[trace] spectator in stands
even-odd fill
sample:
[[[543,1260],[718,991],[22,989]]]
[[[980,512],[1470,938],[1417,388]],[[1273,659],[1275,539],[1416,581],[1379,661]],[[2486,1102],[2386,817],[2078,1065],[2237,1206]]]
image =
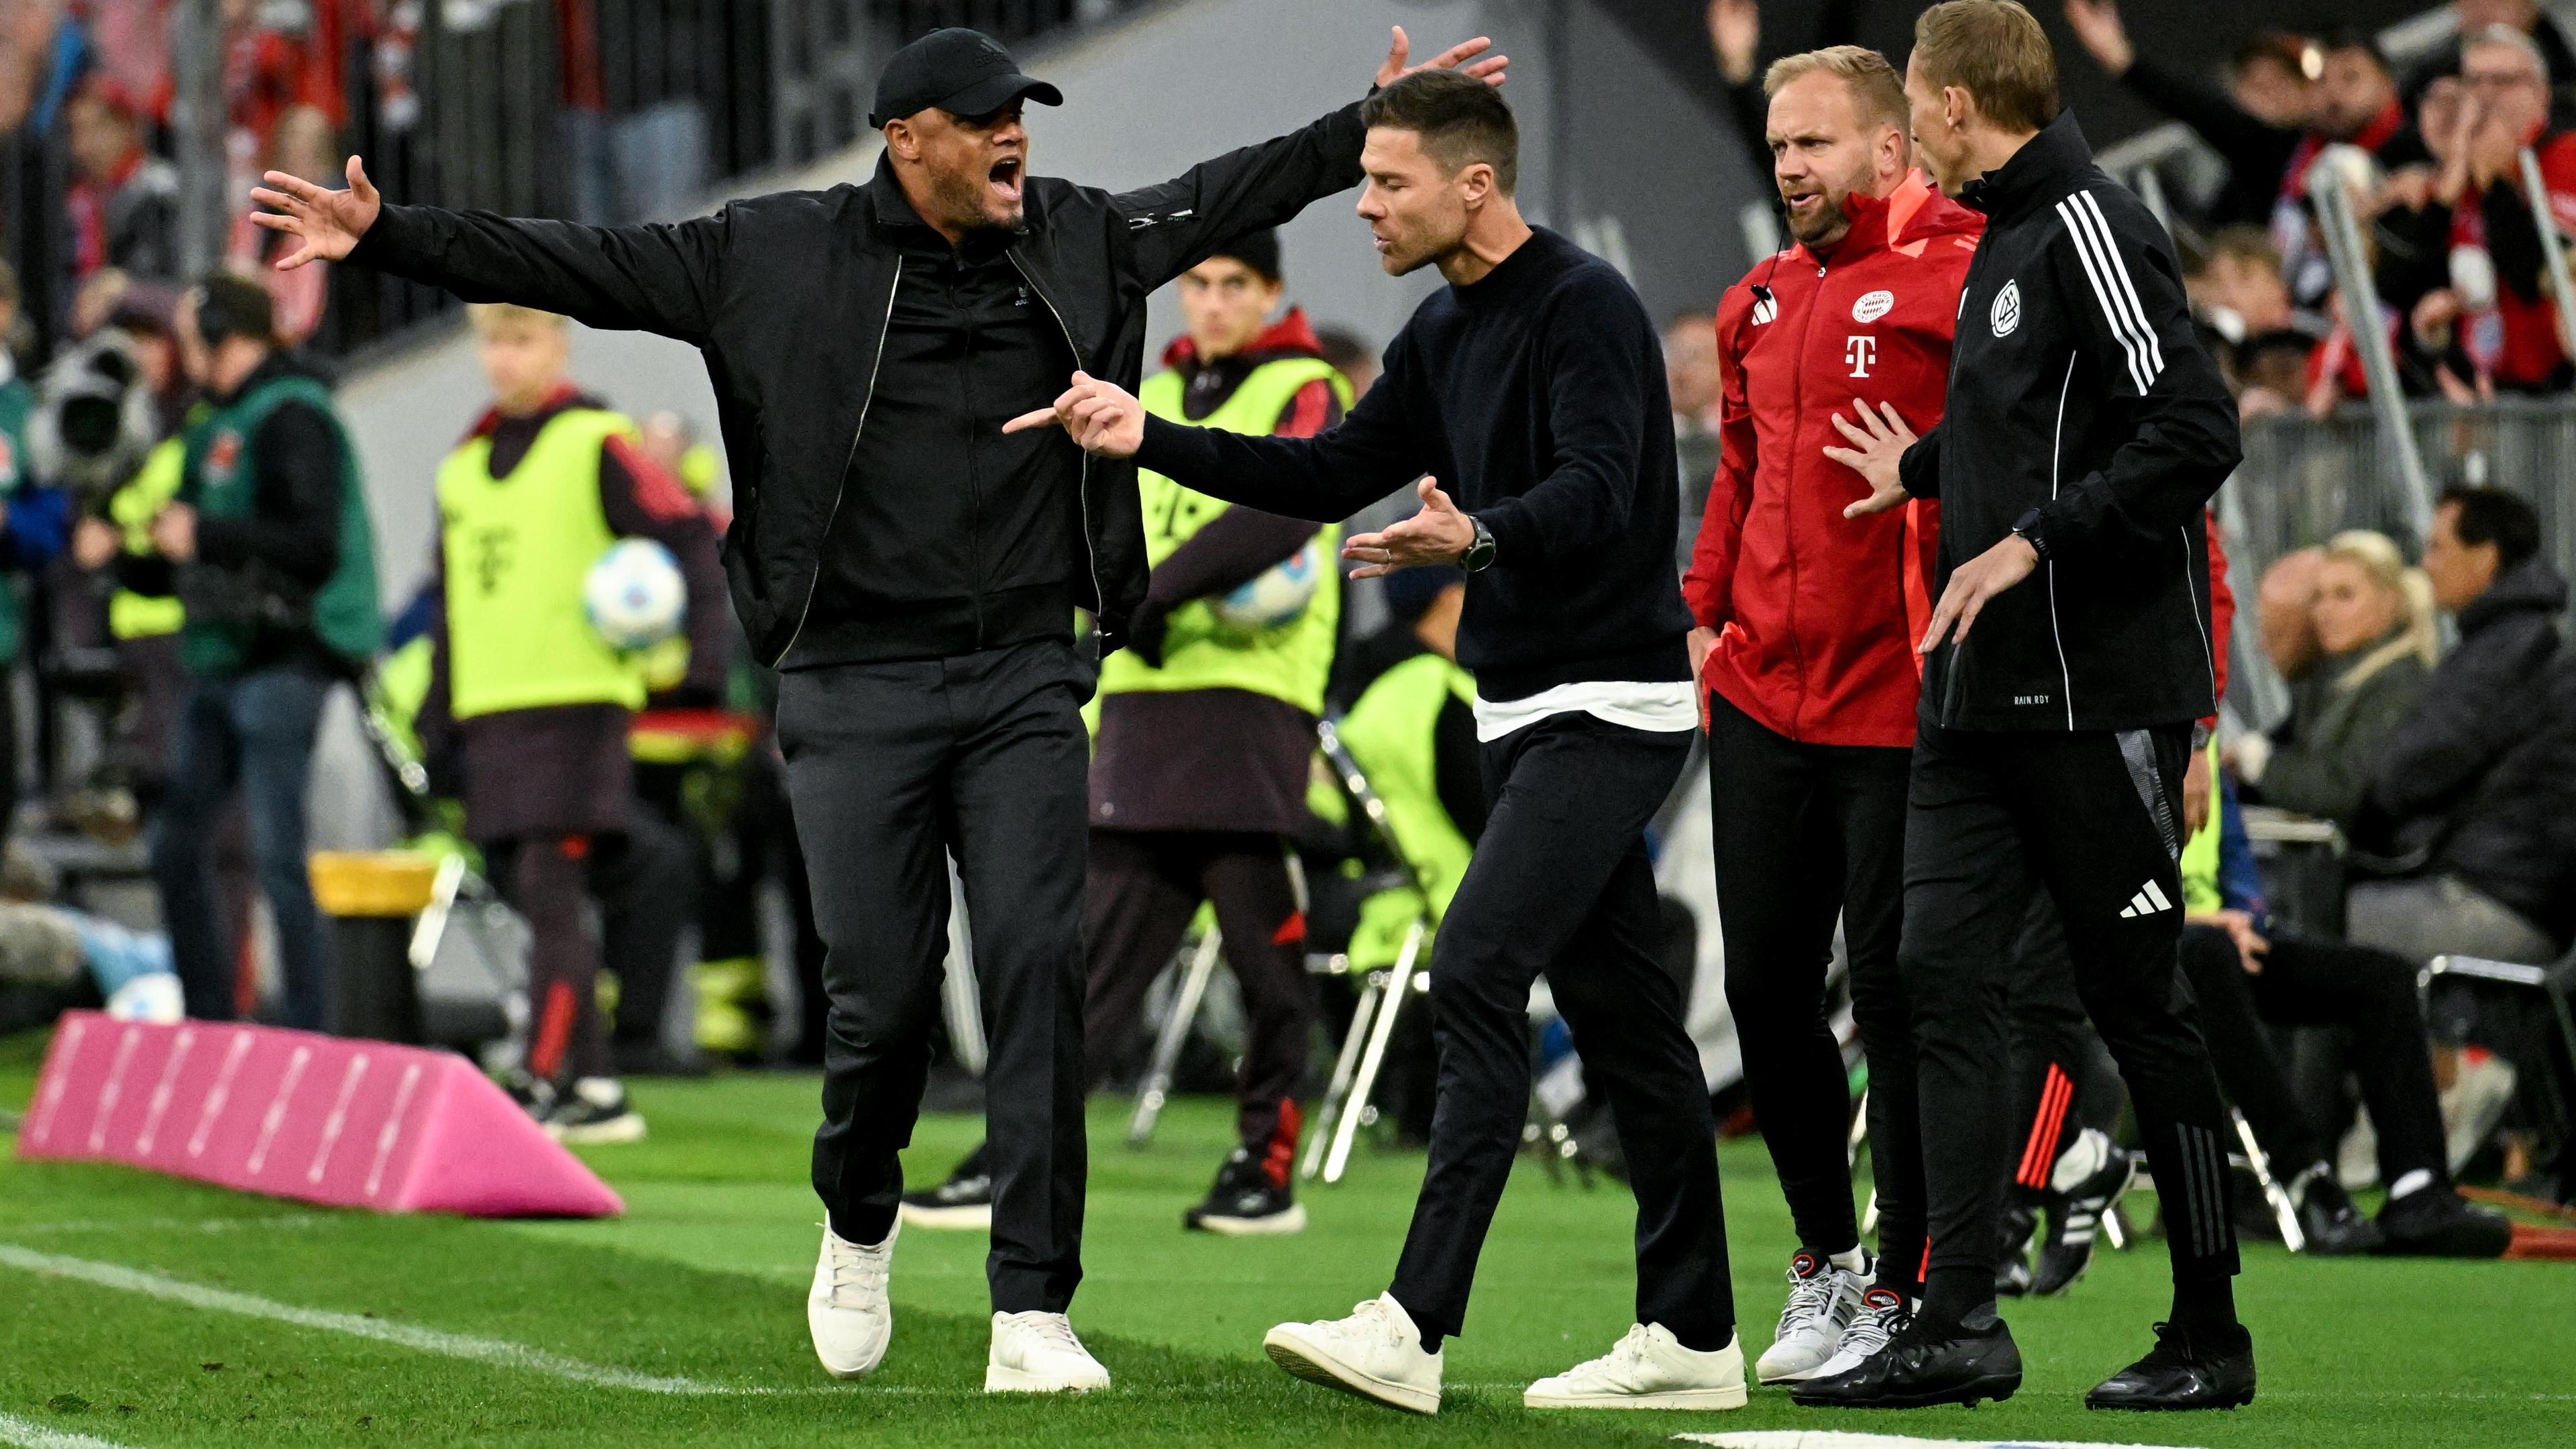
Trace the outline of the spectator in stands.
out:
[[[2382,301],[2402,316],[2411,316],[2426,294],[2450,286],[2451,205],[2436,196],[2437,186],[2458,146],[2461,114],[2467,103],[2465,88],[2456,74],[2435,79],[2415,103],[2412,142],[2402,153],[2393,144],[2381,190],[2371,206],[2371,243],[2376,251],[2375,284]]]
[[[2432,588],[2420,571],[2408,567],[2394,543],[2379,533],[2357,530],[2339,534],[2328,544],[2316,569],[2316,594],[2310,606],[2318,657],[2311,666],[2293,671],[2299,660],[2273,660],[2285,677],[2295,674],[2293,714],[2277,735],[2249,734],[2233,746],[2227,762],[2260,802],[2349,825],[2358,813],[2383,744],[2417,705],[2438,653]]]
[[[2257,614],[2260,644],[2282,678],[2295,684],[2307,675],[2323,652],[2317,638],[2314,606],[2326,551],[2310,546],[2283,556],[2265,570],[2258,585]]]
[[[1708,492],[1719,462],[1720,443],[1717,431],[1720,384],[1718,351],[1713,314],[1691,309],[1675,316],[1665,328],[1662,340],[1680,470],[1682,515],[1677,541],[1677,570],[1687,572]]]
[[[2402,91],[2410,104],[2417,103],[2438,79],[2458,75],[2463,68],[2465,39],[2491,27],[2506,27],[2527,36],[2540,51],[2550,76],[2576,79],[2576,51],[2563,24],[2537,0],[2455,0],[2450,6],[2462,45],[2444,45],[2422,61],[2408,74]]]
[[[2522,30],[2493,25],[2463,40],[2461,77],[2464,99],[2430,198],[2450,210],[2449,286],[2428,291],[2414,306],[2409,330],[2413,345],[2476,391],[2558,392],[2567,389],[2572,371],[2560,345],[2555,305],[2545,289],[2543,247],[2521,185],[2519,153],[2526,146],[2535,150],[2557,227],[2576,228],[2576,134],[2554,128],[2550,115],[2550,74],[2539,48]]]
[[[227,245],[227,260],[234,268],[260,280],[270,290],[276,306],[279,339],[290,346],[303,343],[319,325],[328,295],[328,263],[282,271],[269,264],[295,247],[291,237],[253,225],[250,207],[237,210]],[[318,107],[302,103],[281,111],[270,134],[267,168],[305,176],[331,176],[340,153],[329,116]]]
[[[2415,711],[2389,736],[2353,834],[2371,864],[2391,878],[2364,881],[2350,891],[2347,920],[2350,937],[2422,961],[2448,952],[2530,963],[2555,958],[2576,925],[2576,772],[2558,768],[2552,740],[2576,727],[2576,720],[2553,717],[2552,672],[2562,651],[2557,622],[2568,606],[2567,583],[2540,553],[2539,522],[2528,502],[2491,488],[2454,488],[2441,497],[2423,564],[2437,604],[2457,617],[2461,642],[2437,668]]]
[[[132,275],[171,280],[179,275],[177,220],[179,177],[174,167],[145,150],[142,117],[133,102],[108,85],[91,84],[74,96],[68,109],[68,148],[77,173],[64,198],[71,236],[71,269],[75,279],[86,279],[110,266]]]
[[[2200,268],[2187,282],[2196,309],[2222,344],[2216,350],[2238,395],[2241,416],[2248,418],[2284,411],[2307,391],[2309,359],[2319,344],[2320,322],[2293,309],[2278,250],[2259,227],[2235,224],[2211,236]]]

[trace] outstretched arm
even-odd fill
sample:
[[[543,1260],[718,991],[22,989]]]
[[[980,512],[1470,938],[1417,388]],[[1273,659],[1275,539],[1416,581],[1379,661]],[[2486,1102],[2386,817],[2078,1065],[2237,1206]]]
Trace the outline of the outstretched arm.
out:
[[[252,198],[272,210],[253,214],[255,224],[296,237],[303,244],[276,264],[285,271],[316,261],[343,259],[445,289],[468,301],[509,302],[556,312],[600,328],[651,331],[699,345],[710,336],[730,227],[727,213],[689,221],[608,228],[385,203],[354,155],[347,163],[348,189],[338,191],[274,170]]]
[[[1314,201],[1356,185],[1361,180],[1359,157],[1364,134],[1354,102],[1295,132],[1202,162],[1176,179],[1115,197],[1112,208],[1124,221],[1131,266],[1149,289],[1160,286],[1244,233],[1285,223]],[[1494,86],[1503,84],[1508,57],[1486,54],[1492,42],[1483,36],[1462,42],[1421,65],[1409,65],[1409,40],[1401,27],[1395,27],[1390,52],[1374,76],[1379,88],[1417,70],[1457,68]]]

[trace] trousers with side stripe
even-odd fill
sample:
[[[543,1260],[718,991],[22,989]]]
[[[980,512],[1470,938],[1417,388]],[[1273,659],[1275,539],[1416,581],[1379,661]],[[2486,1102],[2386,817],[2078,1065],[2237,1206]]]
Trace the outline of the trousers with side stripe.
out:
[[[2036,890],[2049,895],[2063,924],[2074,987],[2126,1081],[2165,1213],[2176,1281],[2205,1281],[2238,1271],[2226,1167],[2227,1118],[2193,1000],[2179,968],[2181,784],[2189,753],[2189,724],[2128,732],[1965,732],[1926,724],[1919,730],[1909,787],[1900,968],[1914,1012],[1930,1245],[1927,1294],[1989,1302],[2003,1196],[2017,1141],[2006,1004],[2012,961]]]

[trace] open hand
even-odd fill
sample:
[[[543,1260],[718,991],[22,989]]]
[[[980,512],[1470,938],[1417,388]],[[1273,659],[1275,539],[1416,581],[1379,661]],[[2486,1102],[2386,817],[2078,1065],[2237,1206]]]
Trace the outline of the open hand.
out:
[[[149,532],[156,551],[172,562],[185,564],[194,560],[197,550],[197,512],[192,506],[182,503],[172,503],[161,510],[150,523]]]
[[[1376,577],[1414,566],[1456,563],[1475,541],[1474,525],[1428,475],[1417,482],[1420,511],[1384,530],[1351,536],[1343,545],[1342,558],[1362,565],[1351,572],[1353,578]]]
[[[1742,85],[1753,78],[1760,36],[1760,16],[1755,0],[1709,0],[1705,15],[1706,29],[1723,78],[1731,85]]]
[[[1963,644],[1974,621],[1987,602],[2029,577],[2039,558],[2031,543],[2017,534],[2008,534],[2002,541],[1955,569],[1937,604],[1917,653],[1927,655],[1955,630],[1955,641]]]
[[[2135,52],[2114,0],[2067,0],[2064,9],[2067,22],[2079,42],[2105,71],[2115,78],[2124,74],[2135,61]]]
[[[2242,967],[2249,974],[2260,975],[2263,969],[2263,957],[2268,953],[2269,943],[2257,930],[2253,917],[2245,911],[2233,909],[2221,909],[2216,911],[2188,916],[2186,920],[2188,924],[2214,925],[2225,930],[2238,950]]]
[[[1002,431],[1007,434],[1045,426],[1062,426],[1079,447],[1095,455],[1117,458],[1133,457],[1141,446],[1145,415],[1140,400],[1115,384],[1076,370],[1071,387],[1050,406],[1017,416],[1004,424]]]
[[[1393,28],[1390,51],[1375,76],[1374,85],[1382,88],[1418,70],[1463,68],[1464,73],[1494,86],[1501,86],[1506,80],[1507,56],[1495,55],[1467,62],[1489,50],[1493,44],[1488,37],[1477,37],[1452,47],[1422,65],[1408,66],[1409,39],[1401,25]]]
[[[351,155],[346,164],[347,190],[335,191],[280,171],[269,170],[263,177],[268,185],[252,189],[251,199],[269,210],[251,213],[253,224],[299,237],[305,245],[275,263],[279,271],[292,270],[316,260],[343,260],[381,213],[381,196],[366,176],[361,158]]]
[[[2209,754],[2204,750],[2194,752],[2187,766],[2182,788],[2183,822],[2185,836],[2196,836],[2207,822],[2212,807],[2213,783]]]
[[[100,569],[112,560],[121,544],[121,535],[113,525],[94,517],[84,517],[76,524],[71,541],[71,552],[77,566],[85,571]]]
[[[1871,494],[1844,509],[1845,518],[1856,518],[1888,510],[1909,499],[1899,479],[1901,458],[1918,439],[1890,404],[1882,403],[1875,409],[1856,397],[1853,404],[1862,424],[1856,427],[1837,412],[1831,416],[1835,428],[1854,445],[1848,448],[1825,447],[1824,456],[1857,470],[1871,487]]]

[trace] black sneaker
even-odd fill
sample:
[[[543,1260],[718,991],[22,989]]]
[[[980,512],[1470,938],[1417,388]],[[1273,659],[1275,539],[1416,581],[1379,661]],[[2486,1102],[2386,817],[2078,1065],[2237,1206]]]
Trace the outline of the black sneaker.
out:
[[[906,1194],[900,1199],[899,1216],[908,1225],[933,1230],[990,1230],[993,1185],[984,1147],[979,1146],[954,1169],[948,1179],[933,1188]]]
[[[636,1142],[646,1137],[646,1121],[632,1109],[624,1089],[614,1078],[581,1078],[560,1099],[542,1124],[549,1135],[566,1144],[589,1145]]]
[[[2019,1351],[2005,1324],[1988,1309],[1981,1309],[1951,1337],[1938,1336],[1918,1317],[1888,1339],[1886,1346],[1847,1372],[1791,1385],[1791,1401],[1806,1408],[1905,1408],[2008,1400],[2021,1385],[2022,1367]]]
[[[2005,1210],[2001,1245],[1996,1272],[1995,1291],[1999,1297],[2020,1297],[2030,1292],[2033,1280],[2030,1258],[2031,1243],[2038,1227],[2037,1209],[2023,1194],[2023,1189],[2016,1188]]]
[[[2292,1186],[2306,1252],[2318,1256],[2338,1256],[2379,1250],[2384,1239],[2380,1228],[2362,1215],[2322,1163]]]
[[[2052,1296],[2069,1290],[2091,1265],[2100,1218],[2113,1210],[2130,1185],[2136,1171],[2137,1155],[2115,1145],[2110,1147],[2104,1165],[2069,1192],[2050,1194],[2046,1223],[2030,1292],[2040,1296]]]
[[[1288,1185],[1274,1181],[1262,1162],[1254,1160],[1249,1151],[1238,1147],[1223,1164],[1206,1199],[1185,1213],[1184,1228],[1234,1236],[1295,1234],[1306,1227],[1305,1208],[1294,1202]]]
[[[2187,1330],[2176,1324],[2155,1323],[2157,1346],[2142,1359],[2094,1388],[2086,1397],[2086,1407],[2098,1410],[2174,1411],[2236,1408],[2250,1403],[2255,1396],[2256,1374],[2250,1336],[2240,1325],[2220,1332]]]
[[[536,1077],[522,1069],[513,1069],[504,1075],[501,1085],[514,1104],[540,1126],[545,1124],[557,1106],[557,1092],[552,1083]]]
[[[2446,1185],[2421,1189],[2388,1203],[2377,1217],[2377,1231],[2384,1241],[2374,1250],[2387,1255],[2432,1256],[2493,1259],[2501,1257],[2511,1244],[2514,1231],[2511,1221],[2500,1213],[2467,1203]]]

